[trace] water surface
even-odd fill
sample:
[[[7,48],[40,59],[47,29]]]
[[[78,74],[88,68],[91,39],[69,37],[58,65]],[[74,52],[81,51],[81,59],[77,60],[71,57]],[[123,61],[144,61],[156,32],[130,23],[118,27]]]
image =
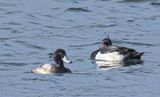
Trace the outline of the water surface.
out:
[[[159,33],[160,23],[160,4],[159,0],[1,0],[0,3],[0,56],[0,95],[3,97],[76,97],[149,97],[160,97],[160,87],[159,83],[160,79],[160,61],[159,57],[160,53],[159,49],[160,47]],[[132,66],[116,68],[107,70],[102,70],[99,68],[89,59],[90,53],[99,47],[100,40],[108,35],[113,40],[113,44],[129,47],[145,53],[143,57],[144,63]],[[28,73],[34,68],[44,63],[51,63],[52,61],[47,54],[58,48],[63,48],[67,51],[68,56],[74,63],[64,65],[72,70],[73,74],[43,75]]]

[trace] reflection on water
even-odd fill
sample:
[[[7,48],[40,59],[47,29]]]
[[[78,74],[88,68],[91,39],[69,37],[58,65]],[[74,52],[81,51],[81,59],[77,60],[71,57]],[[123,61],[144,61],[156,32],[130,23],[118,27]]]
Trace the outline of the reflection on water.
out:
[[[95,61],[96,64],[100,70],[109,70],[114,68],[118,68],[124,66],[123,62],[119,62],[107,61],[99,61],[101,60],[97,61],[99,60]]]
[[[103,70],[107,70],[113,68],[123,67],[128,66],[140,64],[144,63],[143,62],[142,60],[131,60],[126,62],[120,61],[106,61],[100,60],[96,60],[95,62],[99,68]]]

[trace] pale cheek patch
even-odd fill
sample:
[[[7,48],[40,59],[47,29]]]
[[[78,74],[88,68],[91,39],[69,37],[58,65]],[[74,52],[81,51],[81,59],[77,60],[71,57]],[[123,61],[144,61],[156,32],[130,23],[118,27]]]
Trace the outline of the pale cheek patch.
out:
[[[68,63],[72,62],[65,56],[64,57],[62,60],[67,63]]]

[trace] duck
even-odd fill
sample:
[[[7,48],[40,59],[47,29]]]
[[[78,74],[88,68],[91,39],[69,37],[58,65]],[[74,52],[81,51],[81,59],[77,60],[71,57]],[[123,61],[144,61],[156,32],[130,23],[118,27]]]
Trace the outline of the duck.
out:
[[[32,70],[32,73],[45,74],[60,73],[72,73],[72,71],[64,66],[64,62],[67,63],[71,63],[73,62],[68,59],[70,58],[68,58],[66,53],[64,49],[58,48],[60,49],[57,49],[54,53],[50,53],[50,56],[54,59],[52,60],[56,63],[48,64],[49,63],[41,65],[38,67]]]
[[[135,60],[141,60],[141,56],[145,53],[143,52],[139,52],[134,49],[126,47],[114,45],[112,45],[112,42],[110,38],[109,39],[109,35],[107,38],[102,39],[99,49],[96,50],[91,53],[90,58],[93,60],[97,60],[101,61],[101,60],[105,61],[118,62],[127,62]]]

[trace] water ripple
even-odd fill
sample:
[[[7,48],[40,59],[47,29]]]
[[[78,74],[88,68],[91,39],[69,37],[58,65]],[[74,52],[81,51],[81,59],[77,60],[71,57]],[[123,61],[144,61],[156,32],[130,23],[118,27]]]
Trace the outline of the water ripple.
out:
[[[14,22],[10,22],[6,24],[13,25],[23,25],[20,23]]]
[[[14,34],[19,33],[23,33],[21,31],[17,30],[12,30],[11,33],[16,33]]]
[[[117,2],[126,2],[124,3],[133,2],[137,3],[140,2],[148,2],[152,0],[122,0]]]
[[[0,2],[0,6],[7,7],[17,7],[17,5],[11,3],[5,2]]]
[[[14,57],[14,55],[10,54],[3,54],[0,56],[9,57]]]
[[[10,15],[20,13],[22,13],[22,11],[9,11],[4,13],[7,15]]]
[[[38,46],[34,44],[29,43],[22,41],[14,41],[29,48],[31,48],[29,47],[42,50],[46,49],[44,47]]]
[[[0,63],[0,65],[3,65],[7,67],[10,65],[13,66],[24,66],[29,64],[27,63],[16,63],[12,62],[8,63],[6,62],[4,63]]]
[[[28,23],[36,25],[42,25],[40,23],[32,21],[29,21]]]
[[[105,28],[117,26],[117,24],[103,25],[105,24],[99,24],[90,26],[92,29],[92,27]]]
[[[14,28],[7,27],[3,27],[5,28],[0,28],[0,30],[12,30]]]
[[[133,42],[123,41],[119,41],[113,40],[113,42],[118,43],[122,43],[134,45],[139,45],[143,46],[141,45],[146,46],[158,46],[155,44],[144,43],[138,42]]]
[[[49,82],[47,81],[57,83],[57,81],[55,80],[50,79],[38,78],[21,78],[22,80],[27,81],[45,81]]]
[[[27,18],[31,19],[29,20],[34,20],[39,18],[39,17],[33,14],[30,13],[26,15],[29,16]]]
[[[58,27],[52,26],[46,25],[48,26],[44,26],[44,27],[52,29],[65,29],[65,27],[60,27],[56,26]]]
[[[11,38],[0,38],[0,42],[1,41],[9,40]]]
[[[80,8],[76,7],[72,7],[70,8],[69,8],[65,11],[78,12],[91,12],[91,11],[85,8],[82,8],[78,7]]]
[[[94,43],[85,44],[79,45],[71,45],[68,47],[85,47],[95,45],[100,44],[100,42],[96,42]]]
[[[5,68],[0,68],[0,71],[9,71],[13,69]]]
[[[158,2],[153,2],[149,4],[151,4],[151,5],[156,7],[160,7],[160,3]]]

